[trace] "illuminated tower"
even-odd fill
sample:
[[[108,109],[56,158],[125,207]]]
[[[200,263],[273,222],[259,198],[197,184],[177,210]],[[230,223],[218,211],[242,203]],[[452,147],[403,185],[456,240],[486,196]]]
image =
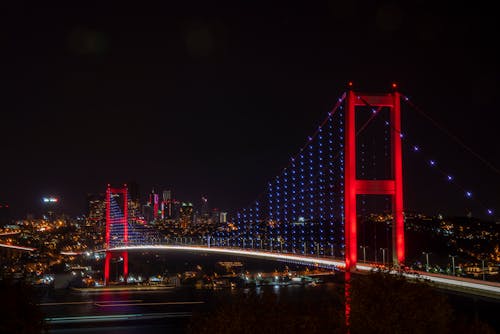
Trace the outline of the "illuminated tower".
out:
[[[106,220],[105,243],[106,254],[105,263],[104,276],[105,284],[109,284],[110,270],[110,263],[112,258],[115,253],[108,249],[119,246],[124,246],[128,245],[128,193],[126,184],[123,188],[113,188],[108,184],[106,195]],[[124,251],[120,253],[123,260],[123,276],[126,283],[128,273],[128,252]]]
[[[345,133],[344,203],[345,207],[344,215],[345,223],[345,258],[347,270],[355,269],[357,261],[357,210],[356,203],[357,195],[390,195],[392,199],[393,224],[392,228],[393,254],[393,263],[397,265],[403,263],[405,258],[404,247],[403,187],[402,170],[401,129],[400,100],[400,94],[396,92],[381,95],[363,94],[349,90],[347,94]],[[390,128],[391,160],[392,177],[383,180],[365,179],[358,179],[356,173],[356,107],[371,107],[375,113],[382,108],[389,108],[390,116],[389,124]]]
[[[106,209],[106,204],[105,195],[102,193],[98,194],[87,194],[87,218],[90,224],[96,226],[103,226],[105,221]]]
[[[163,210],[164,218],[171,219],[173,218],[173,203],[172,194],[171,190],[166,190],[164,191],[163,192],[163,198],[164,208]]]
[[[202,196],[201,199],[201,204],[200,213],[202,217],[202,219],[207,220],[209,216],[209,208],[208,199],[206,196]]]
[[[153,210],[153,217],[152,217],[155,221],[158,217],[159,215],[160,205],[159,200],[159,196],[153,189],[151,193],[150,192],[149,203]]]

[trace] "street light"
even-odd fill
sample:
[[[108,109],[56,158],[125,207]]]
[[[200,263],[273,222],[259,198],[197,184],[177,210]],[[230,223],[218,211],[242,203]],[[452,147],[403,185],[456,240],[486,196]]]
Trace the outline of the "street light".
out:
[[[455,276],[455,257],[457,257],[457,255],[449,255],[450,258],[451,256],[452,262],[452,275]]]
[[[382,256],[383,262],[382,260],[384,267],[385,265],[385,258],[386,250],[389,250],[386,248],[380,248],[380,249],[382,252]]]
[[[422,255],[423,253],[426,257],[426,270],[428,273],[429,269],[429,254],[432,254],[428,252],[422,252]]]
[[[360,246],[361,249],[362,247],[363,253],[363,262],[367,263],[366,262],[366,248],[368,248],[368,246]]]

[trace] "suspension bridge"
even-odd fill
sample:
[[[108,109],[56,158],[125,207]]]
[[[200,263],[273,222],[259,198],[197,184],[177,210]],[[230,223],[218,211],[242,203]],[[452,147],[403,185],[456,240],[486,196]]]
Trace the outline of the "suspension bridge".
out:
[[[279,174],[269,181],[266,188],[254,202],[234,214],[232,218],[233,228],[222,229],[199,240],[181,243],[168,240],[158,232],[132,222],[129,215],[127,186],[115,188],[108,185],[106,196],[106,217],[104,278],[106,283],[110,283],[110,265],[112,257],[121,256],[124,278],[128,276],[128,251],[159,250],[221,253],[231,255],[246,256],[302,264],[310,264],[327,268],[337,268],[347,271],[368,271],[374,269],[375,264],[358,263],[360,207],[365,206],[370,195],[382,197],[386,207],[390,207],[391,227],[391,242],[387,250],[387,258],[397,270],[405,268],[405,225],[403,189],[403,146],[405,137],[401,129],[401,114],[402,104],[417,109],[393,84],[391,92],[380,94],[368,94],[355,91],[350,83],[348,90],[338,98],[334,107],[306,143]],[[500,295],[500,285],[454,277],[413,272],[413,274],[436,282],[474,289],[483,289]],[[367,135],[380,139],[375,142],[363,139]],[[495,214],[493,208],[485,207],[485,212],[489,215]],[[415,152],[421,148],[411,143],[407,143]],[[465,195],[470,198],[470,192],[466,190]]]

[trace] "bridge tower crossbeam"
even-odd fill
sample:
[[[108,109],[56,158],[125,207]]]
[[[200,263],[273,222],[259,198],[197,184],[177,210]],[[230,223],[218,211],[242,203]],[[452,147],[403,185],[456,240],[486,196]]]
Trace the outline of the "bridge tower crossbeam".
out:
[[[403,263],[405,258],[404,247],[403,187],[402,170],[401,127],[400,94],[396,91],[386,94],[378,95],[358,93],[349,89],[346,102],[345,141],[344,195],[345,251],[346,270],[352,270],[356,268],[357,260],[357,195],[391,195],[392,201],[393,223],[392,227],[393,263],[397,265]],[[376,180],[358,179],[356,173],[356,107],[368,107],[375,108],[388,107],[390,111],[390,120],[391,164],[392,174],[390,179]]]

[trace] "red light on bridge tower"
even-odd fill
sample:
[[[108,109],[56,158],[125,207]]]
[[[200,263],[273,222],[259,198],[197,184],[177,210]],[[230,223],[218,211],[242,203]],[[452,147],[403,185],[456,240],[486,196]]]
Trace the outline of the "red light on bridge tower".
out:
[[[114,221],[113,223],[123,224],[123,241],[124,245],[128,245],[128,190],[126,185],[122,188],[112,188],[108,183],[106,194],[106,220],[105,243],[106,252],[104,274],[104,279],[106,286],[109,282],[110,272],[110,263],[113,256],[113,252],[109,251],[110,246],[112,217],[111,216],[111,197],[115,194],[121,194],[123,202],[123,213],[119,219]],[[128,252],[125,251],[120,253],[123,259],[123,276],[125,281],[127,280],[128,272]]]
[[[356,201],[357,195],[367,194],[372,195],[392,195],[393,224],[392,229],[393,253],[393,263],[397,265],[403,263],[405,258],[404,239],[403,194],[402,163],[400,95],[397,91],[387,94],[379,95],[358,93],[349,89],[347,97],[346,107],[347,111],[345,123],[345,161],[344,184],[345,258],[347,271],[356,269],[357,259],[357,212]],[[356,172],[356,110],[357,106],[386,107],[390,108],[391,145],[392,179],[382,180],[373,180],[357,179]]]

